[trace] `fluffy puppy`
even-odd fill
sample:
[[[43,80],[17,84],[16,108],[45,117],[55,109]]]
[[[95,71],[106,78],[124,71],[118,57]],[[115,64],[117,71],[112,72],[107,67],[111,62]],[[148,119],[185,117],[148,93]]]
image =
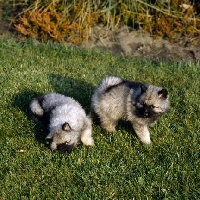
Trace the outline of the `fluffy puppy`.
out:
[[[160,87],[149,84],[144,84],[140,82],[137,82],[125,80],[119,77],[109,76],[104,79],[96,89],[92,97],[90,117],[91,116],[94,120],[96,116],[99,118],[102,129],[103,128],[109,132],[113,132],[120,119],[130,121],[135,132],[142,142],[149,144],[151,143],[150,134],[148,128],[153,123],[159,118],[169,109],[169,105],[168,94],[167,90]]]
[[[86,145],[94,145],[94,141],[92,137],[92,132],[91,119],[87,117],[85,112],[79,103],[73,99],[60,94],[54,93],[50,93],[38,97],[33,100],[30,105],[30,109],[36,122],[42,125],[47,128],[48,134],[45,139],[45,143],[50,146],[50,149],[53,150],[65,151],[70,152],[73,148],[75,146],[81,142]]]

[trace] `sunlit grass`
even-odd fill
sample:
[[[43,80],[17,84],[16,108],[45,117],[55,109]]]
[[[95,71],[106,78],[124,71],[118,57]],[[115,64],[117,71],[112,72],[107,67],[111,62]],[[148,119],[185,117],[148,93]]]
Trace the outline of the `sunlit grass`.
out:
[[[0,180],[1,184],[0,195],[1,199],[108,199],[199,199],[199,137],[200,131],[199,112],[199,104],[200,70],[198,66],[191,63],[165,62],[141,60],[130,58],[119,58],[107,52],[101,52],[97,50],[75,50],[62,45],[52,43],[46,44],[39,44],[33,41],[19,42],[1,39],[0,44],[0,144],[1,155],[0,160]],[[38,95],[50,92],[56,92],[73,97],[80,102],[88,114],[91,96],[95,87],[104,77],[111,74],[120,76],[126,79],[135,80],[162,86],[168,89],[170,96],[171,108],[167,114],[163,116],[157,124],[150,129],[153,144],[151,147],[141,144],[132,130],[129,123],[122,122],[118,127],[118,132],[110,134],[103,130],[97,125],[93,124],[93,134],[96,145],[95,147],[78,146],[69,154],[61,154],[50,150],[41,142],[44,132],[31,121],[28,107],[32,99]]]

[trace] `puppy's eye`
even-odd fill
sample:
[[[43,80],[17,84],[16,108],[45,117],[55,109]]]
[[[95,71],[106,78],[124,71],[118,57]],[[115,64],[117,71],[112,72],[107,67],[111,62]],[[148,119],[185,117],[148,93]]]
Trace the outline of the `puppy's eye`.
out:
[[[151,108],[155,108],[155,106],[153,105],[151,105]]]
[[[66,146],[69,142],[70,144],[71,139],[65,142]]]

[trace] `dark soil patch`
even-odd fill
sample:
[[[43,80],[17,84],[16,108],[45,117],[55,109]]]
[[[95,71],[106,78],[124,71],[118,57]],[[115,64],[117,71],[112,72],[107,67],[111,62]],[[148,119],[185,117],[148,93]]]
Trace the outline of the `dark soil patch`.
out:
[[[123,26],[113,31],[101,25],[94,27],[94,28],[88,40],[77,44],[68,43],[69,46],[73,46],[79,48],[97,48],[102,50],[108,50],[120,56],[125,56],[134,57],[145,58],[153,60],[160,60],[185,61],[197,62],[200,61],[200,38],[192,38],[180,37],[175,39],[173,43],[171,43],[167,40],[162,38],[153,38],[149,33],[145,33],[141,30],[137,31],[127,26]],[[17,38],[21,40],[26,40],[26,37],[12,31],[11,26],[7,21],[0,20],[0,35],[5,34],[11,37]]]

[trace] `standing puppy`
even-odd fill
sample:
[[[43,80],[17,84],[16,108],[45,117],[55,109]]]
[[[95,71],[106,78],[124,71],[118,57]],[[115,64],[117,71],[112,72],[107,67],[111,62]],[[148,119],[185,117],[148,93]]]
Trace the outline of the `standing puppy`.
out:
[[[70,152],[75,145],[81,142],[86,145],[95,145],[92,136],[92,131],[91,120],[87,117],[85,112],[79,103],[73,99],[60,94],[50,93],[45,95],[37,97],[31,102],[30,107],[32,113],[36,121],[39,122],[48,129],[49,133],[45,139],[45,143],[49,145],[51,150],[57,150]]]
[[[107,76],[96,89],[92,97],[91,110],[90,114],[93,119],[97,115],[100,120],[101,127],[105,129],[109,132],[113,132],[120,119],[123,119],[131,122],[133,128],[141,141],[147,144],[151,143],[148,127],[152,124],[167,111],[169,107],[168,94],[167,90],[157,86],[144,84],[139,82],[135,82],[124,80],[118,77],[112,76]]]

